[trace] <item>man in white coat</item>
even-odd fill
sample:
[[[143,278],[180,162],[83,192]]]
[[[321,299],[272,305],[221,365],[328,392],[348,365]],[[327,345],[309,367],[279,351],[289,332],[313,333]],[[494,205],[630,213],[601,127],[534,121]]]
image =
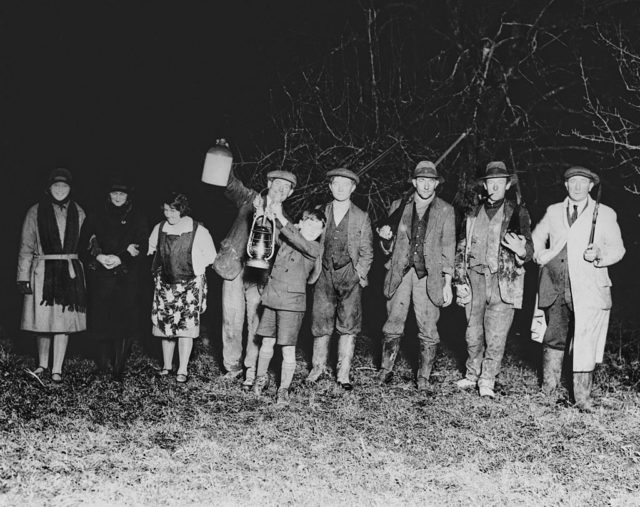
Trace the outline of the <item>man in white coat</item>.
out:
[[[543,339],[543,393],[552,394],[560,382],[563,358],[568,336],[573,336],[573,392],[576,405],[579,409],[587,411],[592,409],[590,395],[595,364],[602,362],[611,307],[610,280],[607,267],[619,261],[625,252],[615,212],[609,207],[595,202],[588,193],[599,183],[599,177],[588,169],[581,167],[572,167],[565,172],[564,176],[568,197],[562,202],[549,206],[543,218],[533,231],[534,259],[541,267],[538,300],[538,307],[545,310],[548,326]],[[596,217],[594,236],[591,240],[593,218]]]

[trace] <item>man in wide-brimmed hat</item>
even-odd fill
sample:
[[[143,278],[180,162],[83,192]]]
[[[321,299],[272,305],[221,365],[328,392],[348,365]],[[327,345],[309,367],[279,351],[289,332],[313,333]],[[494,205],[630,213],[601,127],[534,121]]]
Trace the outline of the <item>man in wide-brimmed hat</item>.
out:
[[[386,265],[387,271],[384,282],[384,294],[387,299],[387,319],[383,327],[384,338],[380,376],[381,384],[391,382],[394,363],[399,350],[409,309],[409,304],[412,300],[417,324],[421,355],[417,378],[417,388],[422,391],[429,389],[429,379],[435,359],[439,337],[437,326],[441,307],[447,307],[452,301],[452,289],[451,284],[454,265],[455,241],[455,216],[453,207],[436,195],[436,189],[444,181],[433,162],[421,161],[416,165],[411,182],[415,191],[405,198],[394,201],[389,209],[389,222],[382,225],[377,229],[383,252],[390,257]]]
[[[246,248],[254,212],[258,209],[262,212],[270,214],[277,209],[281,209],[283,202],[292,194],[297,182],[296,176],[287,170],[272,170],[267,175],[267,192],[259,192],[248,188],[237,178],[232,169],[225,194],[238,208],[238,214],[227,236],[223,242],[213,267],[223,279],[222,296],[223,323],[222,327],[223,365],[227,371],[225,379],[235,379],[243,374],[243,331],[245,319],[247,323],[247,338],[244,354],[245,377],[242,388],[249,391],[254,385],[258,356],[259,346],[256,340],[256,332],[259,322],[258,309],[262,292],[268,277],[268,270],[246,267],[247,255]],[[278,232],[277,228],[273,233],[277,238]]]
[[[355,347],[355,339],[361,330],[362,320],[362,307],[361,298],[362,288],[367,285],[367,277],[373,258],[372,231],[368,214],[352,203],[351,196],[359,182],[359,176],[347,168],[337,168],[327,172],[333,200],[325,206],[324,211],[327,220],[326,229],[320,239],[323,253],[320,258],[321,268],[316,270],[317,282],[315,286],[312,313],[312,334],[314,338],[312,368],[306,380],[311,383],[316,382],[326,371],[330,339],[335,330],[339,335],[338,350],[337,383],[347,391],[353,388],[350,377],[351,364]]]
[[[574,166],[564,172],[565,185],[568,195],[563,202],[549,206],[543,218],[532,233],[535,250],[534,260],[541,266],[538,299],[538,307],[545,310],[548,326],[543,339],[543,393],[552,394],[560,382],[564,353],[569,336],[573,335],[573,390],[576,407],[589,411],[593,405],[590,399],[593,372],[596,363],[602,362],[611,305],[610,281],[606,267],[619,261],[625,252],[615,212],[607,206],[595,202],[588,193],[599,183],[599,177],[592,171],[584,167]]]
[[[518,206],[504,195],[515,180],[502,161],[494,161],[489,163],[480,179],[486,196],[484,200],[467,214],[464,221],[464,235],[457,244],[456,255],[455,285],[458,304],[465,307],[468,322],[466,336],[468,357],[465,377],[457,382],[457,386],[463,389],[478,388],[482,397],[495,398],[494,385],[499,372],[508,334],[514,317],[515,310],[522,307],[525,269],[523,265],[532,258],[533,252],[530,229],[530,218],[525,206]],[[516,230],[510,230],[513,223],[517,223]]]

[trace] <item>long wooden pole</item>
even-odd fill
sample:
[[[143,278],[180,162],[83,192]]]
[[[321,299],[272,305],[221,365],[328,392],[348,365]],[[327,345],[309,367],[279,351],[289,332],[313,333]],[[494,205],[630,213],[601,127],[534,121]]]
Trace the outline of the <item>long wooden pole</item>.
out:
[[[594,241],[596,224],[601,196],[602,183],[599,183],[597,193],[595,206],[593,214],[592,223],[588,245],[592,245]]]

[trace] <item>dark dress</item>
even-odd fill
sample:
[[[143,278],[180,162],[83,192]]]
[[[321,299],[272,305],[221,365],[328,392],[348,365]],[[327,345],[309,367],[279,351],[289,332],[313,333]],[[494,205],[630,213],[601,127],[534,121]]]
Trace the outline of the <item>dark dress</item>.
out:
[[[138,320],[141,295],[139,289],[141,268],[147,252],[149,232],[146,219],[128,203],[120,207],[115,207],[109,202],[99,212],[89,215],[83,228],[81,242],[85,249],[88,282],[89,304],[88,309],[89,331],[100,341],[116,341],[129,338],[135,333]],[[96,260],[98,254],[116,255],[123,261],[118,267],[108,270]],[[138,244],[139,255],[133,258],[126,249],[131,244]]]

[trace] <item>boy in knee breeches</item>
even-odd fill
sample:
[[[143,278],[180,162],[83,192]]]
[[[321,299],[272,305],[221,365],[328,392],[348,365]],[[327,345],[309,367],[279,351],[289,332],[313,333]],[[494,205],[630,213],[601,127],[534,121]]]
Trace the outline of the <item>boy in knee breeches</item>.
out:
[[[297,226],[287,221],[280,207],[276,207],[273,212],[280,228],[280,247],[262,297],[263,312],[257,332],[258,336],[262,336],[262,343],[259,350],[256,378],[253,390],[259,396],[268,384],[268,368],[274,352],[274,344],[282,347],[282,361],[280,385],[277,393],[277,404],[288,404],[289,389],[295,370],[295,349],[306,306],[306,284],[321,250],[320,245],[317,241],[324,229],[325,221],[324,213],[318,210],[307,211]]]

